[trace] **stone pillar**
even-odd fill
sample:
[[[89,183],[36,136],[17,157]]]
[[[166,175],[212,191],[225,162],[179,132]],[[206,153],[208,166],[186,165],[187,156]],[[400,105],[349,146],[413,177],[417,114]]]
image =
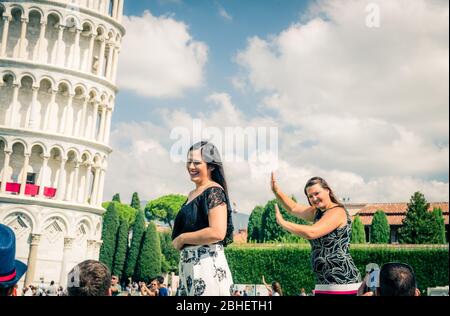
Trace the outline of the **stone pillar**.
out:
[[[103,243],[103,241],[99,240],[101,241],[96,241],[94,249],[93,258],[93,260],[99,260],[99,257],[101,246]]]
[[[0,57],[6,57],[7,42],[8,40],[9,26],[11,18],[7,16],[3,16],[4,24],[2,36],[2,40],[0,53]]]
[[[96,36],[96,34],[92,33],[90,36],[90,40],[88,58],[88,62],[86,71],[87,71],[90,73],[94,72],[93,71],[93,65],[94,51],[94,47]]]
[[[113,78],[111,78],[113,66],[114,48],[114,44],[112,43],[111,43],[107,46],[109,46],[108,56],[106,72],[106,78],[110,80]]]
[[[100,176],[100,167],[96,167],[98,168],[95,168],[95,173],[93,181],[94,181],[93,185],[93,189],[91,197],[91,205],[96,206],[97,204],[98,193]]]
[[[62,200],[64,196],[64,187],[65,187],[63,182],[65,177],[65,166],[67,159],[63,158],[62,157],[60,164],[60,170],[58,175],[58,179],[57,184],[58,182],[57,194],[57,198],[58,200]]]
[[[55,55],[55,59],[57,59],[51,64],[58,64],[56,65],[64,64],[62,63],[64,62],[60,61],[61,57],[61,51],[63,43],[63,38],[64,28],[66,28],[62,25],[58,25],[59,30],[58,33],[58,40],[56,46],[57,46],[57,50]]]
[[[95,251],[96,241],[94,240],[87,240],[87,244],[86,255],[85,254],[86,260],[93,260],[94,256],[93,255],[94,249]]]
[[[6,185],[8,178],[8,169],[10,161],[10,157],[12,153],[13,152],[9,150],[5,150],[4,153],[5,153],[5,157],[4,162],[3,171],[0,188],[0,193],[4,193],[6,190]]]
[[[53,88],[51,93],[52,93],[50,102],[47,107],[44,121],[44,125],[43,129],[45,133],[49,127],[49,121],[53,111],[56,101],[56,96],[58,92],[58,90],[53,90]]]
[[[122,22],[123,12],[123,8],[124,4],[123,0],[119,0],[120,2],[118,9],[118,14],[117,19],[120,24]]]
[[[69,68],[73,68],[73,67],[77,66],[77,56],[79,61],[79,57],[77,55],[77,50],[79,50],[80,42],[80,38],[81,30],[77,29],[75,31],[75,39],[72,51],[71,52],[71,56],[69,56]]]
[[[102,168],[101,168],[99,184],[98,194],[97,201],[97,206],[101,206],[103,198],[104,184],[105,180],[105,176],[106,170]]]
[[[25,158],[24,165],[22,170],[21,179],[20,193],[19,194],[23,196],[25,193],[26,186],[27,182],[27,173],[29,165],[30,155],[31,154],[25,153]]]
[[[39,198],[44,198],[45,179],[46,171],[48,164],[49,156],[44,156],[43,159],[43,163],[42,170],[40,175],[39,184]]]
[[[90,186],[90,182],[92,167],[93,166],[89,164],[86,169],[88,170],[86,172],[84,192],[84,197],[82,203],[84,204],[88,203],[89,194]],[[92,201],[92,196],[91,199]]]
[[[87,107],[90,98],[88,95],[84,100],[80,122],[75,136],[84,138],[85,136],[86,127]]]
[[[75,163],[74,171],[72,174],[72,176],[70,188],[70,193],[68,197],[68,200],[72,202],[76,201],[77,193],[80,185],[78,181],[79,175],[79,171],[80,163],[78,162]]]
[[[21,21],[22,23],[21,28],[21,32],[19,46],[19,54],[18,58],[20,59],[25,58],[24,53],[25,42],[26,38],[27,24],[28,22],[26,18],[22,18]]]
[[[7,126],[16,127],[15,121],[16,113],[17,110],[16,110],[18,102],[19,88],[20,88],[19,84],[13,84],[14,91],[13,92],[13,98],[11,107],[10,112],[9,120],[9,124],[7,124]]]
[[[35,114],[37,107],[37,99],[39,90],[39,86],[33,86],[32,89],[32,100],[31,105],[29,111],[27,111],[27,115],[25,124],[25,128],[36,129],[36,112]]]
[[[107,107],[106,105],[102,105],[102,111],[100,124],[100,128],[97,140],[99,142],[103,142],[104,140],[104,132],[106,120],[106,111]]]
[[[69,100],[64,112],[65,113],[65,117],[63,117],[63,124],[62,133],[67,135],[72,134],[73,134],[73,99],[75,96],[75,94],[69,93]]]
[[[113,3],[113,5],[111,17],[115,19],[117,18],[118,8],[118,0],[114,0]]]
[[[113,71],[111,80],[114,84],[116,82],[118,69],[119,52],[119,48],[117,45],[114,50],[114,54]]]
[[[44,46],[43,46],[45,38],[46,28],[47,25],[45,21],[42,21],[41,24],[39,41],[38,56],[38,60],[45,61],[44,57],[43,59],[44,53]]]
[[[99,103],[95,101],[93,103],[94,108],[93,115],[92,133],[92,139],[95,140],[97,139],[97,134],[96,136],[97,130],[98,113],[99,107]]]
[[[64,288],[66,288],[67,284],[68,271],[66,271],[67,269],[67,265],[69,261],[70,252],[71,252],[73,245],[74,238],[65,237],[64,239],[64,243],[63,258],[61,267],[59,285],[63,287]]]
[[[106,116],[106,120],[105,133],[103,141],[105,144],[109,144],[110,132],[111,127],[112,113],[112,109],[108,109],[107,112]]]
[[[104,76],[103,70],[105,61],[106,42],[106,40],[103,35],[100,39],[101,41],[101,46],[100,50],[99,63],[97,71],[97,76]]]
[[[31,234],[31,241],[29,250],[29,254],[27,264],[27,272],[25,278],[25,286],[27,286],[31,284],[33,284],[35,271],[36,270],[37,260],[38,247],[39,245],[41,235],[39,234]]]

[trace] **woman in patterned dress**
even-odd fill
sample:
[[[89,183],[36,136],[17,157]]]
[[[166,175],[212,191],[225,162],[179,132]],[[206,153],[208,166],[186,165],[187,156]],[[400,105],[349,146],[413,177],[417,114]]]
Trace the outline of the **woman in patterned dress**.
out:
[[[218,150],[213,144],[206,142],[200,142],[190,148],[187,161],[187,170],[192,181],[195,185],[195,189],[190,193],[188,199],[182,207],[175,220],[172,236],[174,248],[181,251],[179,268],[180,272],[180,285],[178,293],[182,296],[230,296],[233,288],[233,279],[224,252],[224,247],[232,242],[233,228],[231,214],[232,210],[228,193],[223,167]]]
[[[288,231],[310,241],[312,248],[312,267],[315,274],[316,284],[314,292],[315,296],[332,295],[357,295],[361,282],[361,276],[349,252],[352,221],[348,212],[335,196],[332,190],[324,179],[317,177],[310,179],[305,186],[304,192],[308,199],[310,206],[300,205],[283,193],[276,182],[275,176],[272,172],[271,186],[272,191],[288,212],[300,218],[313,223],[312,225],[299,225],[284,220],[277,205],[275,205],[276,216],[278,224]]]

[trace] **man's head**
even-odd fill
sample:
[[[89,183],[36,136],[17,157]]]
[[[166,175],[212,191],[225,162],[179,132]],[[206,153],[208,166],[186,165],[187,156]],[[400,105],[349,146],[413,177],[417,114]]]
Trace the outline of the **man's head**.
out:
[[[111,282],[112,285],[117,285],[119,281],[119,280],[118,276],[114,275],[112,275]]]
[[[0,296],[10,296],[15,286],[27,270],[27,266],[23,263],[21,261],[15,260],[16,250],[16,240],[15,235],[11,228],[5,225],[0,224]]]
[[[415,275],[413,269],[409,265],[401,263],[387,263],[381,268],[380,273],[380,281],[379,296],[418,296],[421,294],[417,288]]]
[[[87,260],[75,266],[69,274],[67,290],[69,296],[111,296],[111,274],[107,266],[99,261]]]

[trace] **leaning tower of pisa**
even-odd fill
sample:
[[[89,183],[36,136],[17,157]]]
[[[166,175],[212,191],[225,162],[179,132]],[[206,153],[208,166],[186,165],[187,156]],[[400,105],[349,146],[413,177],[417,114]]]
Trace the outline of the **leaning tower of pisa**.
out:
[[[121,41],[125,31],[121,24],[124,0],[1,0],[0,6],[0,222],[14,229],[17,239],[17,258],[28,265],[28,271],[23,281],[27,284],[39,284],[42,279],[48,284],[52,280],[65,287],[68,272],[76,264],[86,259],[98,259],[101,242],[101,216],[104,211],[101,206],[108,155],[112,152],[109,144],[111,119],[115,104],[117,67]]]

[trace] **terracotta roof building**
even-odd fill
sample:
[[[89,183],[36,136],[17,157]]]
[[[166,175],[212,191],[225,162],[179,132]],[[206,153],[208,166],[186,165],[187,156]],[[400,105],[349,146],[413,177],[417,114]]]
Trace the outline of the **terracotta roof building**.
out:
[[[391,243],[398,243],[398,238],[397,233],[402,224],[407,212],[407,203],[378,203],[374,204],[347,204],[346,206],[353,217],[358,215],[365,226],[367,242],[370,242],[370,228],[374,214],[378,210],[384,211],[391,229]],[[440,208],[443,213],[445,224],[447,243],[448,241],[449,211],[449,202],[440,202],[438,203],[430,203],[429,211],[431,212],[435,208]]]

